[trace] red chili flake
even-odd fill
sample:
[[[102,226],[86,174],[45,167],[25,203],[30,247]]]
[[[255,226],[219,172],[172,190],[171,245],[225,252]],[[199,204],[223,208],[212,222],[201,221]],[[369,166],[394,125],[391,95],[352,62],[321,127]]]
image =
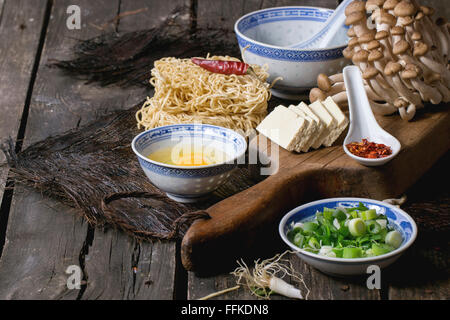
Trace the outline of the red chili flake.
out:
[[[243,75],[247,74],[252,71],[249,65],[246,63],[238,61],[213,60],[196,58],[192,58],[191,61],[195,64],[209,71],[214,73],[218,73],[228,75],[234,74],[237,75]]]
[[[371,142],[366,139],[362,139],[362,142],[353,142],[346,145],[347,149],[353,154],[360,157],[367,158],[373,158],[371,159],[387,157],[393,153],[390,147],[383,144],[379,144]]]

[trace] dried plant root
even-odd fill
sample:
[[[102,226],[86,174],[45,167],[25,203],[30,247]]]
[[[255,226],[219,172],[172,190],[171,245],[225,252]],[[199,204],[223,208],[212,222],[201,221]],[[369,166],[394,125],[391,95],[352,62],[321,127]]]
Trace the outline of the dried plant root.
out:
[[[269,299],[272,292],[288,297],[296,299],[307,299],[310,291],[307,287],[303,279],[302,275],[295,272],[291,263],[288,259],[283,259],[283,256],[288,253],[294,253],[291,251],[285,251],[284,253],[275,255],[274,257],[262,261],[256,260],[252,271],[243,261],[238,261],[239,267],[234,270],[232,274],[237,277],[237,284],[245,286],[255,295],[267,299]],[[306,295],[303,295],[301,290],[283,280],[287,275],[304,287],[306,291]]]

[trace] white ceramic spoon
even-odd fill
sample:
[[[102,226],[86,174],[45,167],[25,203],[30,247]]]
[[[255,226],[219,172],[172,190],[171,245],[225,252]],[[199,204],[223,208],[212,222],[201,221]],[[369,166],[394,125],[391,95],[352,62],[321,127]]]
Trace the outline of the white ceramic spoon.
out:
[[[334,11],[332,15],[328,18],[326,22],[321,29],[307,40],[301,42],[296,44],[290,45],[289,47],[300,49],[317,49],[324,48],[328,47],[330,43],[344,24],[346,18],[345,13],[345,9],[349,3],[350,3],[354,0],[344,0]]]
[[[398,154],[401,148],[400,142],[393,136],[381,128],[377,122],[372,111],[368,100],[360,70],[357,66],[346,66],[343,70],[344,81],[348,98],[350,117],[350,124],[348,133],[343,143],[344,151],[352,158],[364,165],[369,166],[377,166],[382,165],[391,160]],[[371,142],[384,144],[392,148],[392,155],[383,158],[371,159],[355,156],[347,149],[346,145],[353,142],[361,142],[364,138]]]

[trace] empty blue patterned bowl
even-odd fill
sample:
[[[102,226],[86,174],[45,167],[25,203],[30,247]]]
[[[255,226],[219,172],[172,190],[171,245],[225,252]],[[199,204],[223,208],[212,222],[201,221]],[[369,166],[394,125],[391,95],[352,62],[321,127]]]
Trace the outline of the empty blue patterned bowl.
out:
[[[343,57],[343,52],[348,42],[347,29],[344,25],[328,49],[294,49],[289,46],[308,39],[317,32],[334,10],[325,8],[302,6],[292,6],[270,8],[252,12],[245,15],[236,21],[234,28],[243,57],[246,62],[251,64],[268,65],[268,71],[270,75],[268,81],[271,82],[278,77],[284,78],[273,86],[272,93],[277,97],[297,100],[303,98],[306,91],[315,86],[318,74],[323,73],[330,75],[342,72],[343,67],[350,62]],[[246,46],[250,47],[243,51]]]
[[[132,147],[144,172],[153,184],[173,199],[179,202],[189,203],[200,200],[224,183],[238,163],[243,163],[247,146],[245,138],[236,132],[226,128],[205,124],[178,124],[159,127],[143,132],[135,137],[132,142]],[[187,166],[174,165],[151,160],[147,157],[157,150],[161,150],[188,143],[194,145],[213,148],[222,152],[226,156],[222,162],[207,165]]]
[[[336,276],[349,276],[367,274],[369,266],[376,265],[381,269],[395,262],[415,240],[417,235],[417,227],[413,219],[405,212],[397,207],[381,201],[362,198],[330,198],[305,204],[292,210],[283,217],[279,225],[279,233],[284,242],[305,262],[325,273]],[[378,214],[382,214],[387,216],[389,224],[401,233],[403,238],[403,242],[400,247],[391,252],[383,255],[371,257],[350,259],[328,257],[316,254],[299,248],[287,239],[287,233],[295,223],[313,220],[317,211],[323,211],[324,207],[332,208],[341,207],[357,207],[360,202],[370,209],[375,209]]]

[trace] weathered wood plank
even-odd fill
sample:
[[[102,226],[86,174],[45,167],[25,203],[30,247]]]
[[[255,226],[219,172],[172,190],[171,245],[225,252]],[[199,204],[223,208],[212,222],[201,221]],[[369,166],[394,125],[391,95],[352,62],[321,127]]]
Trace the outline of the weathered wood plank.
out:
[[[24,193],[22,188],[17,188],[14,193],[6,239],[6,244],[0,264],[0,298],[13,298],[52,299],[57,298],[74,299],[78,297],[80,290],[68,290],[66,284],[67,275],[64,270],[70,265],[82,265],[84,245],[88,232],[86,223],[74,215],[72,210],[31,191]],[[52,9],[45,43],[32,97],[24,142],[25,146],[51,135],[58,134],[92,120],[100,113],[110,110],[122,108],[127,103],[133,103],[137,98],[114,88],[103,89],[93,86],[85,86],[79,81],[63,76],[59,70],[47,67],[48,60],[52,58],[64,59],[70,57],[71,49],[77,40],[99,35],[101,31],[95,27],[114,18],[117,13],[118,1],[109,2],[107,6],[99,2],[86,0],[74,1],[56,1]],[[80,30],[70,30],[66,27],[67,7],[73,4],[78,5],[81,10],[82,25]],[[56,206],[58,214],[49,208]],[[18,281],[21,279],[33,279],[33,281]]]
[[[198,0],[198,10],[197,19],[199,27],[215,27],[219,26],[233,31],[235,21],[245,14],[253,11],[271,7],[286,6],[294,6],[302,5],[335,8],[337,4],[337,0],[305,0],[301,1],[289,0],[228,0],[220,1]]]
[[[431,241],[426,241],[423,237],[418,239],[416,244],[394,265],[384,273],[382,273],[382,281],[386,282],[388,287],[387,295],[390,300],[446,300],[450,299],[449,257],[448,247],[448,243],[442,243],[442,252],[434,248],[425,245]],[[431,239],[431,233],[426,236]]]
[[[184,6],[189,7],[191,1],[187,0],[174,0],[167,2],[151,0],[140,0],[136,1],[121,1],[120,6],[120,20],[118,24],[118,31],[122,33],[124,32],[133,31],[151,28],[157,26],[167,18],[168,14],[172,12],[175,8]],[[189,21],[189,16],[185,17],[187,24]]]
[[[0,86],[1,108],[2,114],[0,118],[0,141],[9,137],[13,138],[14,142],[18,134],[22,115],[27,98],[28,87],[32,78],[33,67],[38,50],[41,31],[44,21],[45,9],[47,1],[40,1],[31,7],[27,1],[8,1],[0,0]],[[2,200],[8,170],[4,167],[0,167],[0,202]],[[0,152],[0,164],[5,161],[4,153]]]
[[[198,277],[193,273],[189,271],[188,278],[188,294],[187,298],[190,300],[194,300],[202,298],[216,292],[229,288],[236,286],[236,280],[234,276],[228,274],[224,274],[213,277]],[[219,296],[210,299],[221,300],[233,300],[237,299],[242,300],[253,300],[258,298],[251,294],[250,291],[243,288],[238,289]]]
[[[448,210],[449,188],[442,188],[442,184],[436,184],[437,180],[448,181],[450,172],[446,168],[450,156],[448,152],[434,167],[407,192],[409,201],[403,208],[416,219],[419,227],[419,236],[414,246],[406,252],[404,256],[391,267],[383,270],[381,276],[382,290],[370,290],[366,288],[367,276],[354,279],[340,279],[327,276],[315,270],[302,262],[295,255],[291,259],[295,270],[303,274],[307,285],[311,290],[309,299],[420,299],[449,299],[450,293],[448,240],[445,233],[433,231],[432,227],[438,224],[439,215],[448,217]],[[190,271],[189,276],[189,299],[197,299],[206,295],[235,285],[234,278],[226,274],[215,277],[198,277]],[[247,299],[248,292],[240,290],[217,297],[217,299]],[[448,223],[448,219],[443,223]]]
[[[291,256],[291,261],[296,271],[303,275],[306,284],[310,291],[308,299],[315,300],[377,300],[381,299],[380,290],[369,290],[366,285],[367,277],[364,276],[353,278],[344,279],[331,277],[322,273],[305,263],[296,256]]]
[[[341,300],[345,299],[360,300],[377,300],[381,298],[379,290],[369,290],[366,286],[366,280],[364,277],[353,279],[341,279],[329,277],[304,263],[295,255],[289,254],[285,257],[290,260],[295,271],[302,275],[306,285],[311,290],[307,298],[311,300]],[[200,277],[189,271],[188,299],[197,299],[217,291],[232,287],[236,285],[236,280],[234,276],[228,274],[224,274],[213,277]],[[251,294],[249,290],[242,288],[217,297],[214,299],[259,299]],[[302,286],[293,281],[285,279],[303,290],[303,295],[307,292]],[[271,299],[287,299],[278,295],[272,295]]]
[[[415,243],[398,262],[382,274],[382,279],[388,289],[387,295],[389,299],[407,299],[422,300],[435,299],[446,300],[450,299],[450,254],[448,234],[450,207],[450,188],[435,181],[448,181],[450,174],[448,167],[450,159],[450,151],[440,161],[407,192],[408,200],[402,208],[414,218],[418,226],[418,236]]]
[[[176,245],[172,242],[139,243],[133,240],[128,236],[116,230],[110,229],[103,232],[96,230],[93,242],[86,257],[85,271],[88,277],[88,285],[81,299],[172,299],[174,295],[176,264]],[[117,28],[119,32],[127,32],[152,27],[164,19],[178,5],[187,4],[185,0],[173,1],[168,5],[156,0],[142,0],[138,1],[122,0],[120,4],[120,14],[121,18]],[[123,15],[131,11],[132,15]]]
[[[87,227],[78,216],[56,201],[45,199],[38,193],[25,188],[15,188],[4,251],[0,263],[0,299],[76,299],[79,290],[68,290],[66,284],[69,276],[65,272],[70,265],[79,265],[79,257],[85,237]]]

